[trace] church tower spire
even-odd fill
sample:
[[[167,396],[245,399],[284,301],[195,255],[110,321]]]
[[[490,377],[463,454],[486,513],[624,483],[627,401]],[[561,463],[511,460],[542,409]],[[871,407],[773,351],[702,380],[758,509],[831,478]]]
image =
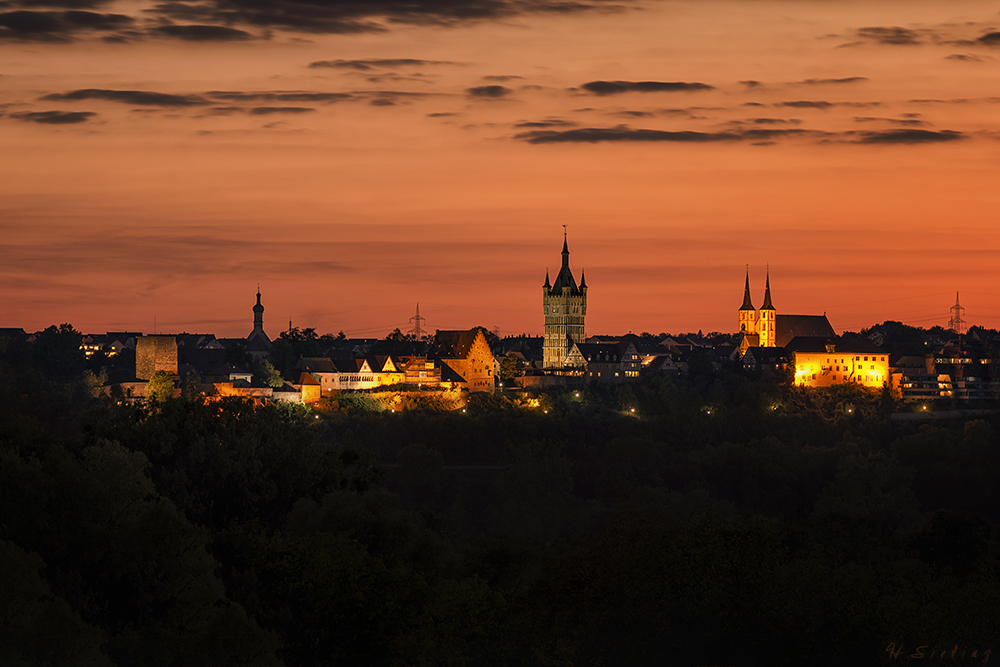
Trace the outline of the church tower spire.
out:
[[[766,284],[764,300],[761,309],[764,310],[775,310],[773,306],[771,301],[769,281],[769,268],[768,268],[766,280]]]
[[[564,245],[562,251],[562,267],[568,270],[569,266],[569,255],[566,226],[564,224]]]
[[[748,335],[756,333],[755,319],[756,317],[756,308],[753,306],[750,293],[749,276],[748,266],[747,266],[745,283],[744,298],[743,303],[739,310],[739,321],[740,333]]]
[[[776,312],[771,300],[769,280],[769,268],[768,266],[766,277],[766,283],[764,301],[761,307],[757,324],[757,332],[760,337],[760,347],[776,347]]]

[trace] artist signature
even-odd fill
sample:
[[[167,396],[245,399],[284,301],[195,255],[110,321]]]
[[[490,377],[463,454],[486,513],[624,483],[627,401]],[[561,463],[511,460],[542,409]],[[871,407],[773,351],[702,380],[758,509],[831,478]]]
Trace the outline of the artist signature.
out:
[[[888,645],[885,650],[891,660],[908,659],[917,659],[930,658],[975,661],[987,664],[991,654],[991,649],[985,649],[973,647],[956,645],[945,648],[928,645],[909,647],[893,642]]]

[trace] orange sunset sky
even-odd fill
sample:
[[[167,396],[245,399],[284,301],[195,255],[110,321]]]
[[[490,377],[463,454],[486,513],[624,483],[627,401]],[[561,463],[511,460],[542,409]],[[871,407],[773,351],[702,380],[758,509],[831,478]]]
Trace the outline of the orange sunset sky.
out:
[[[1000,256],[1000,4],[974,1],[702,0],[309,0],[0,0],[0,324],[33,331],[65,320],[85,332],[158,329],[244,336],[250,331],[257,283],[264,297],[266,331],[273,338],[289,324],[357,336],[383,336],[397,326],[405,329],[418,301],[429,328],[499,327],[501,334],[542,332],[541,287],[547,268],[557,273],[565,223],[575,277],[585,268],[589,292],[587,333],[734,331],[748,262],[753,299],[759,307],[768,263],[777,312],[827,315],[838,332],[893,319],[920,326],[945,325],[958,290],[970,323],[1000,328],[996,270]]]

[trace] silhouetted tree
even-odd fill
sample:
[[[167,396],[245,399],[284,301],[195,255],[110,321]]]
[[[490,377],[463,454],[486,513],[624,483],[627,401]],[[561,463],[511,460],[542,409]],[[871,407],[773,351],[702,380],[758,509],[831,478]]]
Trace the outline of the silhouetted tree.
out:
[[[38,334],[33,344],[33,354],[36,368],[50,377],[61,378],[75,377],[82,373],[86,364],[86,356],[82,346],[82,334],[74,329],[71,324],[65,323],[58,326],[51,325]]]

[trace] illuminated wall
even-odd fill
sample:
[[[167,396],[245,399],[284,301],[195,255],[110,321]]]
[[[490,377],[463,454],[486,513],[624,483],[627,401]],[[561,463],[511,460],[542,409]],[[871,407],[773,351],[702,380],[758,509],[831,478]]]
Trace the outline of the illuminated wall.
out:
[[[445,363],[466,381],[469,392],[484,391],[493,392],[495,383],[494,369],[495,365],[495,359],[482,330],[478,329],[467,354],[460,358],[440,358]]]
[[[144,336],[137,339],[136,348],[136,379],[149,380],[156,371],[163,371],[171,375],[177,375],[178,369],[178,348],[175,336]]]
[[[837,352],[829,350],[824,352],[793,352],[793,359],[795,373],[794,382],[797,386],[824,387],[840,384],[854,383],[873,388],[881,388],[890,382],[888,354],[858,353],[847,351]]]

